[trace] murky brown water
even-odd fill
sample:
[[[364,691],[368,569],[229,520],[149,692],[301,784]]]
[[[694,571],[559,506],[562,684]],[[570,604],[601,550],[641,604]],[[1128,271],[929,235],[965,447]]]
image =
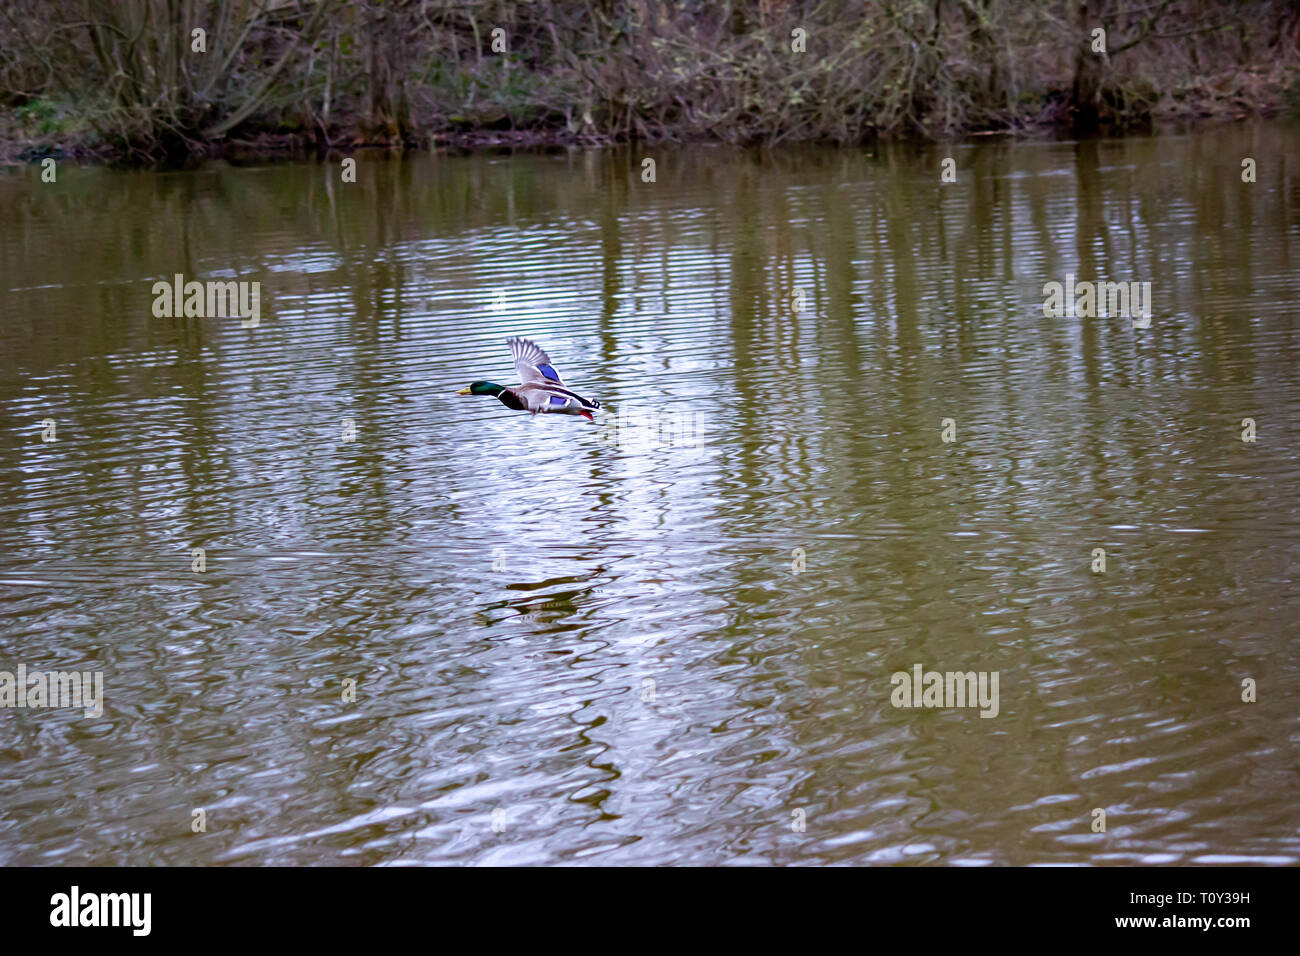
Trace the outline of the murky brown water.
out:
[[[1296,555],[1300,552],[1300,131],[1240,126],[1183,136],[1083,144],[989,142],[955,149],[752,153],[655,150],[657,182],[641,181],[641,153],[361,159],[357,184],[340,183],[337,166],[282,165],[161,174],[61,167],[54,185],[29,168],[0,176],[0,669],[103,671],[103,716],[70,709],[0,709],[0,863],[1112,863],[1300,860]],[[607,403],[605,423],[522,415],[454,392],[476,378],[515,383],[505,338],[533,335],[577,390]],[[261,320],[154,318],[151,285],[174,275],[261,281]],[[1150,328],[1121,316],[1045,319],[1043,284],[1067,275],[1153,285]],[[923,670],[998,673],[997,710],[893,707],[890,675]],[[939,185],[940,159],[957,158],[958,182]],[[1258,160],[1258,183],[1240,182],[1244,156]]]

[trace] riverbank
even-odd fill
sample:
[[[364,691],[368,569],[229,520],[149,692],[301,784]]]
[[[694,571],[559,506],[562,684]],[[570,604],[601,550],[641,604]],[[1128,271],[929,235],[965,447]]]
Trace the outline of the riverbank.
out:
[[[1148,130],[1157,124],[1300,113],[1300,12],[1283,2],[1251,6],[1209,2],[1020,4],[998,0],[872,5],[864,10],[809,1],[743,0],[720,5],[619,0],[523,4],[437,0],[398,6],[351,0],[277,1],[232,12],[231,5],[197,2],[191,24],[160,0],[124,0],[88,15],[80,4],[21,0],[0,15],[0,162],[19,163],[55,156],[146,165],[212,157],[297,155],[376,147],[455,150],[714,141],[745,145],[815,141],[852,145],[884,139],[944,140],[991,133],[1031,136],[1113,134]]]
[[[484,129],[419,128],[400,141],[375,141],[361,132],[356,118],[323,135],[317,130],[277,132],[250,130],[246,135],[196,143],[179,155],[139,154],[98,137],[94,133],[34,132],[22,124],[0,120],[0,165],[26,165],[50,157],[119,164],[149,165],[220,158],[237,161],[312,157],[367,148],[458,153],[480,150],[595,148],[625,145],[633,138],[594,131],[576,132],[566,128]],[[1228,81],[1239,80],[1248,88],[1225,91],[1222,85],[1211,82],[1156,107],[1138,120],[1110,132],[1135,133],[1161,128],[1212,125],[1250,118],[1297,114],[1285,83],[1244,75]],[[1036,116],[1027,117],[1009,128],[949,130],[945,140],[998,134],[1030,138],[1068,137],[1074,135],[1059,103],[1044,103]],[[642,139],[647,145],[718,143],[737,144],[736,137],[665,128],[656,136]],[[842,146],[845,142],[833,137],[802,136],[786,142],[826,142]],[[740,145],[765,145],[763,140],[747,139]]]

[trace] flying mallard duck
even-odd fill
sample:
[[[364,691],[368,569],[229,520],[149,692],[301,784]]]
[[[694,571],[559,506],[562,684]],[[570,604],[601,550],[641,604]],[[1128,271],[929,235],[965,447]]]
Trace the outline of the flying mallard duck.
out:
[[[594,422],[591,412],[601,407],[600,402],[586,399],[569,390],[564,384],[546,353],[529,339],[511,338],[506,341],[511,349],[522,384],[510,388],[486,381],[475,381],[468,387],[457,392],[462,395],[491,395],[496,397],[507,407],[514,410],[529,410],[532,414],[545,413],[580,415]]]

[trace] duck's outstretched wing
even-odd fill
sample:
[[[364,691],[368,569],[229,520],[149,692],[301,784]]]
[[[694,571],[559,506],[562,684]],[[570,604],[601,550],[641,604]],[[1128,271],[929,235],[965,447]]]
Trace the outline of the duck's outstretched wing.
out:
[[[527,338],[511,338],[506,341],[511,349],[515,365],[523,384],[544,384],[565,385],[544,350]]]

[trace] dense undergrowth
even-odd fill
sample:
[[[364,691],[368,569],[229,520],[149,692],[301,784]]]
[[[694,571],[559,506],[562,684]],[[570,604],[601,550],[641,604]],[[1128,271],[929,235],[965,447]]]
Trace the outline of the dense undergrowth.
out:
[[[6,0],[0,7],[0,144],[10,160],[57,152],[153,161],[165,157],[213,154],[236,146],[338,148],[368,145],[415,146],[492,141],[587,143],[707,139],[770,144],[799,139],[855,143],[878,137],[942,138],[982,132],[1054,129],[1077,134],[1138,130],[1161,118],[1300,111],[1300,10],[1286,2],[1235,3],[1230,0],[726,0],[116,0]],[[1097,28],[1105,30],[1104,52],[1097,50]]]

